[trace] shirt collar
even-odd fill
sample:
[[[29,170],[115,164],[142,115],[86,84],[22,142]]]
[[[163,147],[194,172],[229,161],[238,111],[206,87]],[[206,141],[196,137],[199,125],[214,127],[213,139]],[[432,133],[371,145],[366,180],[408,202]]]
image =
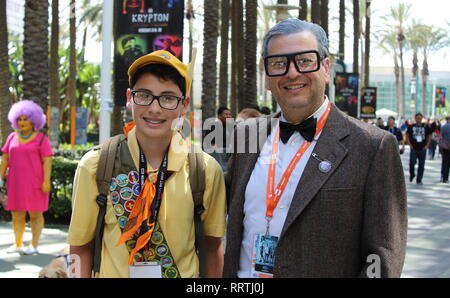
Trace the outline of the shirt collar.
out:
[[[325,99],[323,103],[313,114],[306,118],[307,119],[311,117],[313,117],[317,119],[321,119],[320,118],[325,112],[328,105],[329,101],[328,97],[325,94]],[[280,120],[284,122],[290,122],[285,119],[285,118],[282,111],[281,112]]]
[[[168,160],[168,164],[167,171],[178,172],[182,167],[186,159],[189,148],[188,143],[178,132],[174,131],[169,149]],[[131,155],[136,168],[139,168],[139,148],[136,135],[136,127],[135,127],[129,131],[127,140]],[[147,166],[148,170],[154,170],[149,163],[147,161]]]

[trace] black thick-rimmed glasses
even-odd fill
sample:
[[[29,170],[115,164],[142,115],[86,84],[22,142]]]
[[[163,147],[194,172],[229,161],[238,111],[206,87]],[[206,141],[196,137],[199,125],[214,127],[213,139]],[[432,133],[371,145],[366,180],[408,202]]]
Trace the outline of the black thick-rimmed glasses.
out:
[[[171,95],[162,95],[158,96],[154,95],[148,91],[142,90],[133,90],[131,92],[133,100],[136,105],[143,106],[148,106],[152,104],[155,99],[161,108],[169,110],[176,110],[179,104],[184,98],[183,96],[179,97]]]
[[[320,65],[321,59],[318,51],[314,50],[307,50],[309,51],[304,51],[287,54],[274,55],[270,55],[265,58],[264,61],[266,73],[269,77],[273,77],[282,76],[286,75],[289,69],[291,61],[293,61],[296,69],[299,73],[309,73],[317,71],[320,69]]]

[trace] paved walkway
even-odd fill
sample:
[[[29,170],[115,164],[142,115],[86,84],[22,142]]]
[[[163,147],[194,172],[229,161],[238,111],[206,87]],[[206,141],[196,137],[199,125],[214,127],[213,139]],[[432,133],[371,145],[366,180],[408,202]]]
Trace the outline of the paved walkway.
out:
[[[423,185],[417,185],[409,182],[409,172],[408,168],[409,150],[402,157],[407,182],[408,200],[408,212],[409,220],[406,258],[402,277],[450,277],[450,184],[439,184],[441,159],[437,157],[434,161],[427,160],[426,165]],[[48,227],[44,230],[41,238],[40,247],[41,254],[28,256],[16,254],[6,254],[5,250],[13,243],[14,237],[12,231],[11,223],[0,223],[0,277],[37,277],[41,268],[50,262],[65,246],[68,227],[64,226],[54,227]],[[32,235],[28,225],[24,238],[26,246],[29,242]]]

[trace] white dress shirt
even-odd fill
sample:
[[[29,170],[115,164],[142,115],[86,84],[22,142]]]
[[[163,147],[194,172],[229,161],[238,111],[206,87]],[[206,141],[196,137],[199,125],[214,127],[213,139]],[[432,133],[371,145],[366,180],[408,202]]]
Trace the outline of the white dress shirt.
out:
[[[244,209],[243,238],[241,245],[240,260],[240,265],[238,273],[238,277],[243,278],[248,278],[253,277],[251,272],[253,248],[255,235],[260,234],[265,234],[267,225],[266,214],[266,191],[269,167],[270,156],[272,148],[273,140],[279,125],[277,124],[273,128],[265,143],[254,168],[246,188],[245,195]],[[320,136],[320,134],[314,138],[314,139],[296,166],[290,177],[285,189],[277,206],[273,213],[273,217],[270,223],[270,235],[279,237],[286,219],[294,193],[308,161]],[[275,178],[275,187],[277,186],[283,174],[296,153],[305,140],[299,132],[295,132],[286,144],[280,141],[276,163]],[[319,119],[325,112],[329,102],[327,97],[321,106],[311,117]],[[281,115],[281,121],[287,122],[285,118]]]

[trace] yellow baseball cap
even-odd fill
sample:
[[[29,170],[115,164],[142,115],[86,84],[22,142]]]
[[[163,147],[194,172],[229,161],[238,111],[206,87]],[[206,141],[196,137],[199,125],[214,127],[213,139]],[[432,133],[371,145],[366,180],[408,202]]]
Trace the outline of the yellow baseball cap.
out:
[[[179,59],[169,52],[164,50],[159,50],[148,54],[141,57],[134,61],[132,65],[128,68],[128,75],[130,79],[138,70],[147,65],[152,64],[165,64],[170,66],[176,69],[179,73],[186,81],[186,96],[190,96],[191,83],[192,83],[191,79],[188,74],[189,70],[189,66],[182,63]]]

